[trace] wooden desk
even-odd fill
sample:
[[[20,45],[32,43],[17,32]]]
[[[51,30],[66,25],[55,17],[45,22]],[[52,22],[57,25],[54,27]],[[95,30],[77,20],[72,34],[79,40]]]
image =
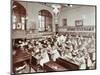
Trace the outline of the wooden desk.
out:
[[[67,69],[60,65],[52,61],[49,62],[45,64],[44,63],[44,68],[46,72],[52,72],[59,71],[63,71],[67,70]]]
[[[56,61],[56,63],[68,69],[69,70],[78,70],[79,68],[79,66],[75,64],[68,61],[61,58],[58,58]]]
[[[13,64],[14,64],[22,62],[31,58],[31,54],[28,54],[28,53],[24,51],[18,50],[14,56],[13,57]]]
[[[14,55],[13,56],[13,61],[12,59],[13,65],[13,73],[14,73],[18,72],[16,70],[16,68],[21,67],[22,67],[24,63],[23,62],[27,60],[29,60],[29,64],[31,61],[30,62],[31,58],[31,54],[27,52],[20,50],[16,50],[16,54]],[[30,71],[31,66],[29,69],[29,73]]]

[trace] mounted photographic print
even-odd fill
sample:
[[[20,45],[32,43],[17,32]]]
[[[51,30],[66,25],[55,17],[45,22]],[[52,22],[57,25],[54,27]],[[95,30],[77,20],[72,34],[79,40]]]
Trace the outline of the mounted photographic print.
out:
[[[16,0],[12,0],[11,9],[11,35],[11,48],[12,52],[11,56],[12,62],[11,61],[12,69],[11,67],[13,75],[26,74],[43,73],[50,72],[74,71],[85,70],[95,70],[96,68],[96,6],[92,5],[82,5],[74,4],[45,2],[28,1]],[[84,26],[83,24],[84,21]]]

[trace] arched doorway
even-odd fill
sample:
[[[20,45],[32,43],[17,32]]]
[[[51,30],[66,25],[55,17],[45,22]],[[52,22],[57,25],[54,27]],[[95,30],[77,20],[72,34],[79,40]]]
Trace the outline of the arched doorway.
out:
[[[41,10],[40,9],[38,17],[39,19],[39,31],[52,31],[52,14],[47,10],[43,10],[45,9]]]
[[[26,28],[26,10],[21,4],[16,1],[14,1],[12,7],[12,29],[17,30],[25,30]]]

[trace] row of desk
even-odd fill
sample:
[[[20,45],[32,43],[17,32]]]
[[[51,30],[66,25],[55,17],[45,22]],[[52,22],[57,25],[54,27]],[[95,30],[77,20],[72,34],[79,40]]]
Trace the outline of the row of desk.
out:
[[[58,58],[58,60],[57,58],[55,62],[51,60],[48,62],[44,64],[42,70],[43,68],[44,72],[49,72],[62,71],[74,70],[78,70],[79,68],[79,66],[75,64],[63,59],[64,58]],[[14,67],[15,67],[17,63],[23,62],[27,60],[30,60],[31,61],[31,65],[34,66],[35,66],[35,70],[37,66],[35,65],[37,65],[37,61],[36,63],[37,59],[32,56],[32,55],[25,52],[18,51],[20,52],[14,56],[13,57],[13,63]],[[32,67],[33,68],[34,70],[34,67]],[[31,57],[32,57],[32,58],[31,59]],[[36,71],[37,71],[38,70],[36,70]]]

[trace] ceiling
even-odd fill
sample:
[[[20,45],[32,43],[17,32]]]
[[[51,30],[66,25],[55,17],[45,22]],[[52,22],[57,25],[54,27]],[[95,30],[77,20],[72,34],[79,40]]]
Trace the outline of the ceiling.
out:
[[[41,3],[43,2],[39,3],[40,4],[53,8],[52,5],[60,5],[62,9],[63,8],[68,8],[69,9],[74,8],[78,8],[82,6],[83,5],[76,5],[66,4],[62,4],[58,3],[60,4],[56,3],[58,4],[52,3]]]

